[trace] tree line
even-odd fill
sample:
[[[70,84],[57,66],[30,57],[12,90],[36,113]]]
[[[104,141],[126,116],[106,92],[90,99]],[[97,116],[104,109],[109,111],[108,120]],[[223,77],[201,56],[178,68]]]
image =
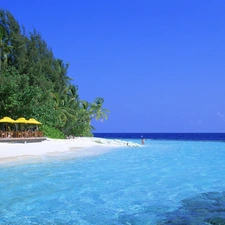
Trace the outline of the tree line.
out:
[[[27,34],[24,27],[20,25],[11,13],[7,10],[0,10],[0,117],[8,116],[14,119],[21,117],[30,118],[34,118],[38,120],[43,124],[40,128],[47,136],[61,138],[69,135],[80,136],[90,136],[94,128],[91,124],[91,119],[103,120],[108,118],[109,109],[103,109],[104,98],[96,98],[92,103],[79,99],[78,89],[77,85],[72,84],[72,79],[67,75],[69,64],[58,58],[54,57],[52,49],[48,47],[47,43],[43,39],[40,33],[34,29]]]

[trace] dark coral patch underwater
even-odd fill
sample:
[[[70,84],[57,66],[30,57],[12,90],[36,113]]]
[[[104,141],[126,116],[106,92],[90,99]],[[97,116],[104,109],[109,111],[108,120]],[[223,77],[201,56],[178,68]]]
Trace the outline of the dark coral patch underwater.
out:
[[[191,198],[186,199],[182,201],[182,206],[176,210],[172,212],[166,214],[164,220],[157,223],[157,225],[225,225],[225,192],[207,192],[209,193],[204,193]]]

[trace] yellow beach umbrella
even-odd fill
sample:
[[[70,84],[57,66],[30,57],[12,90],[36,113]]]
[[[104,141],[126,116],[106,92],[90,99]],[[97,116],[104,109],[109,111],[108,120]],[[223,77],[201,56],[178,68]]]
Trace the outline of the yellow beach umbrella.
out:
[[[33,118],[31,118],[26,122],[30,124],[34,124],[38,125],[42,124],[42,123],[38,121]]]
[[[28,120],[27,120],[23,117],[20,118],[15,121],[15,123],[22,123],[27,124],[28,122]]]
[[[15,123],[17,122],[9,117],[5,117],[1,119],[0,118],[0,123]]]
[[[1,119],[0,118],[0,123],[5,123],[6,124],[3,129],[6,131],[9,130],[11,130],[10,126],[9,128],[7,124],[10,123],[15,123],[15,120],[14,120],[9,117],[5,117]]]

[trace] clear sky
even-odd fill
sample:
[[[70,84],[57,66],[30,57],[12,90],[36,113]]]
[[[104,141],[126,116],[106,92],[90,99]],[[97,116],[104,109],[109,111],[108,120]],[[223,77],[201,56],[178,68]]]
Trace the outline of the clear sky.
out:
[[[55,56],[71,64],[67,75],[73,79],[73,83],[78,85],[80,98],[92,102],[96,96],[105,98],[104,107],[110,110],[109,119],[105,122],[93,122],[97,132],[225,132],[225,0],[219,0],[108,0],[85,0],[81,1],[75,0],[54,1],[50,0],[0,0],[0,8],[9,10],[21,25],[25,25],[26,31],[30,31],[34,28],[41,33],[43,38],[52,49]]]

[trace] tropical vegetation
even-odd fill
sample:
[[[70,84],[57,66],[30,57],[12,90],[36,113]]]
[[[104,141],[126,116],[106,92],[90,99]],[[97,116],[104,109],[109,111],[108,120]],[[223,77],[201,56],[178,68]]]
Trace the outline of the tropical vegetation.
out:
[[[91,136],[94,128],[91,124],[92,119],[100,120],[104,120],[108,118],[109,110],[103,108],[104,98],[96,98],[92,103],[79,99],[78,86],[73,84],[71,78],[67,76],[69,64],[60,59],[55,57],[52,50],[42,38],[41,34],[36,31],[35,29],[27,34],[24,27],[20,25],[11,13],[6,10],[0,10],[0,117],[9,116],[14,119],[21,117],[30,118],[34,118],[45,124],[39,128],[47,135],[51,137],[63,138],[70,135],[77,136]]]

